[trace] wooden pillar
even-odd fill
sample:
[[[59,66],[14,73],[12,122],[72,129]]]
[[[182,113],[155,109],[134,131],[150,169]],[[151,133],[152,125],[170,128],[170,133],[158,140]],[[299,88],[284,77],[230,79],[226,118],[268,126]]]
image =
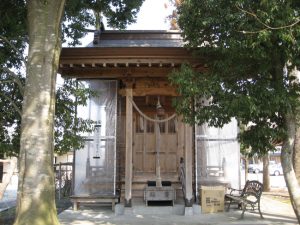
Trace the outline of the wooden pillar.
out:
[[[156,149],[156,187],[162,187],[161,173],[160,164],[160,134],[160,130],[159,123],[156,122],[155,125],[155,133]],[[156,119],[158,119],[157,117]]]
[[[193,139],[193,130],[191,126],[187,124],[185,124],[185,158],[185,169],[186,187],[185,206],[187,207],[191,207],[193,204],[193,198],[192,179],[193,175],[192,177],[193,153],[193,143],[192,145]]]
[[[131,207],[132,205],[132,166],[133,168],[132,161],[132,147],[133,137],[132,130],[133,132],[132,125],[132,113],[133,111],[132,104],[131,100],[133,99],[132,96],[132,88],[127,88],[126,91],[126,145],[125,174],[125,207]]]

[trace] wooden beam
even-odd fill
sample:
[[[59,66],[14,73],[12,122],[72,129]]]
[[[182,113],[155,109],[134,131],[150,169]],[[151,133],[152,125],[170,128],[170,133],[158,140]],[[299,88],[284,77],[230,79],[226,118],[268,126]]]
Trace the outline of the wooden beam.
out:
[[[93,59],[108,58],[108,57],[115,58],[129,58],[127,57],[136,58],[177,58],[184,59],[182,58],[188,59],[193,58],[191,51],[186,49],[182,47],[175,47],[171,48],[167,47],[124,47],[120,48],[112,47],[100,47],[102,48],[96,47],[94,48],[88,47],[84,48],[63,48],[61,52],[61,61],[69,59],[90,59],[95,58]]]
[[[154,95],[159,96],[157,95],[172,96],[179,96],[175,88],[171,87],[166,87],[162,88],[149,88],[133,89],[132,91],[132,95],[135,96],[145,96]],[[121,89],[119,92],[120,95],[122,96],[126,96],[126,91],[125,89]]]
[[[127,88],[126,91],[126,146],[125,167],[125,207],[131,207],[132,205],[132,166],[133,168],[132,159],[132,147],[133,137],[132,130],[133,126],[132,119],[133,113],[132,102],[129,100],[132,99],[132,88]]]
[[[115,65],[121,64],[122,65],[130,64],[132,65],[141,64],[139,65],[144,64],[151,68],[152,65],[156,65],[158,66],[161,64],[165,64],[174,67],[175,64],[180,64],[185,60],[178,58],[120,58],[122,59],[116,58],[111,58],[95,59],[75,58],[71,58],[69,59],[65,59],[60,61],[61,66],[62,65],[69,64],[79,65],[84,64],[90,64],[103,63]]]
[[[117,79],[127,77],[167,77],[173,70],[178,68],[164,67],[132,67],[134,68],[128,67],[116,67],[118,68],[112,67],[107,67],[106,64],[103,64],[103,67],[98,68],[96,67],[84,67],[86,68],[78,67],[72,67],[71,69],[71,64],[69,68],[63,67],[64,68],[59,68],[59,73],[60,73],[64,76],[69,77],[73,77],[86,79],[91,78],[113,78]]]

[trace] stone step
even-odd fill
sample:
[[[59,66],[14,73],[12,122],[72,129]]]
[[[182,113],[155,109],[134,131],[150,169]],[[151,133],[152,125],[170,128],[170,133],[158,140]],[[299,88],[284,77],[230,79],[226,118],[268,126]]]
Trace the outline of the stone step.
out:
[[[188,211],[184,204],[176,204],[173,206],[146,206],[144,203],[133,201],[132,207],[126,207],[125,208],[123,204],[117,204],[115,210],[116,215],[164,215],[168,216],[173,215],[183,215],[187,214],[196,215],[201,213],[201,207],[198,205],[194,204],[193,207],[188,207]]]
[[[141,188],[137,188],[133,187],[132,190],[132,197],[139,197],[143,198],[144,196],[144,191],[145,187]],[[175,188],[176,192],[176,199],[181,198],[183,198],[183,193],[181,188]],[[125,193],[125,187],[122,186],[121,191],[121,197],[124,197]]]

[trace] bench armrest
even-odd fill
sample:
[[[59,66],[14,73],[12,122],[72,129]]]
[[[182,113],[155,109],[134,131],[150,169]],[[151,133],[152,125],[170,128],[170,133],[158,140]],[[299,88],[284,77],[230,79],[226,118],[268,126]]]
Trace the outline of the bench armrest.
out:
[[[243,190],[231,188],[230,187],[228,188],[229,194],[230,195],[234,195],[234,193],[237,193],[235,195],[241,195],[241,194]]]

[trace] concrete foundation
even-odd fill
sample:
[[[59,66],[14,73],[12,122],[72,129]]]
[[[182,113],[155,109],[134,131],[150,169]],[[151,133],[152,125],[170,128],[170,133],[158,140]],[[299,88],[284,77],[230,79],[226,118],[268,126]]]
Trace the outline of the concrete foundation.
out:
[[[185,207],[184,205],[164,206],[147,206],[143,204],[144,205],[134,205],[130,208],[124,207],[124,205],[120,204],[119,203],[116,207],[115,211],[115,215],[185,215]],[[193,210],[192,206],[191,209],[192,210]]]
[[[264,198],[264,195],[261,200],[261,205],[264,218],[263,221],[257,211],[246,211],[243,221],[240,218],[242,212],[234,207],[228,212],[218,213],[199,213],[201,209],[199,205],[192,205],[194,216],[183,216],[185,211],[190,211],[190,208],[185,210],[184,204],[176,204],[171,211],[170,206],[164,207],[150,206],[140,205],[140,209],[134,209],[138,206],[133,202],[133,208],[126,208],[120,204],[116,204],[116,212],[121,214],[124,209],[124,215],[117,215],[112,211],[110,206],[98,206],[82,207],[82,209],[77,211],[70,209],[66,210],[58,215],[59,219],[61,225],[102,225],[106,224],[123,225],[127,224],[134,225],[173,225],[177,224],[192,225],[205,225],[209,224],[226,225],[233,224],[238,225],[242,224],[247,225],[263,225],[293,225],[298,223],[291,205],[286,203],[275,200],[271,198]],[[182,214],[177,216],[176,212],[178,209],[182,210]],[[162,212],[169,213],[175,213],[175,215],[168,215],[162,214]],[[151,210],[154,214],[151,215],[148,210]]]
[[[185,207],[184,210],[184,216],[193,216],[194,215],[193,208],[194,207]]]

